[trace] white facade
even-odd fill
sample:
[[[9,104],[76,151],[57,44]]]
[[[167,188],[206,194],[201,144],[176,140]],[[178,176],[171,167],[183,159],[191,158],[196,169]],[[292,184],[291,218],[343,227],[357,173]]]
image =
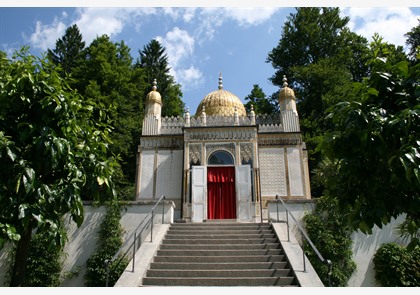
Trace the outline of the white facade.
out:
[[[196,222],[214,219],[209,211],[221,205],[208,205],[212,196],[208,189],[207,176],[207,167],[231,167],[235,167],[234,186],[234,197],[229,204],[234,203],[236,213],[229,215],[221,215],[220,219],[235,219],[239,221],[252,221],[260,219],[262,209],[266,207],[266,203],[277,195],[291,199],[311,199],[306,146],[302,139],[294,93],[285,83],[279,94],[280,113],[273,115],[255,115],[253,111],[247,114],[243,105],[235,95],[223,89],[220,76],[219,81],[219,89],[205,96],[193,117],[187,111],[184,117],[172,118],[161,118],[161,98],[155,87],[148,95],[147,102],[148,113],[143,122],[143,130],[138,151],[136,186],[136,200],[156,200],[163,195],[175,203],[178,218]],[[221,198],[228,198],[224,191]]]

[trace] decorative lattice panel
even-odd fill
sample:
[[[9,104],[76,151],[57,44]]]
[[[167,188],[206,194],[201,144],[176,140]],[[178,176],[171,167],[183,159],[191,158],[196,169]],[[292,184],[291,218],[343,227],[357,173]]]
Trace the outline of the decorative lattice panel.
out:
[[[157,163],[156,191],[156,199],[164,195],[168,198],[180,198],[182,193],[182,150],[163,150],[158,152]]]
[[[278,194],[280,196],[287,196],[287,190],[285,172],[284,148],[265,148],[263,149],[259,149],[260,180],[261,182],[261,192],[262,196],[274,196]]]

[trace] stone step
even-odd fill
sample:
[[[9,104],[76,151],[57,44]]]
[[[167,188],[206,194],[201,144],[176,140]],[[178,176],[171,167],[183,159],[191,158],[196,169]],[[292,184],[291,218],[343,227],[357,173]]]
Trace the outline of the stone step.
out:
[[[267,229],[232,229],[228,230],[224,229],[209,229],[207,230],[203,228],[204,229],[171,229],[171,231],[167,233],[172,235],[176,234],[185,235],[192,235],[190,234],[199,235],[203,234],[208,235],[231,234],[266,234],[271,235],[273,234],[271,230]]]
[[[157,256],[249,256],[278,255],[283,254],[282,249],[249,249],[247,250],[157,250]]]
[[[280,249],[279,243],[270,243],[262,244],[264,243],[256,244],[206,244],[203,240],[203,244],[186,244],[182,245],[178,244],[172,244],[166,243],[161,245],[160,248],[162,250],[224,250],[222,249],[229,250],[235,250],[258,249]]]
[[[281,262],[285,260],[285,255],[262,255],[252,256],[248,255],[246,256],[154,256],[154,262],[198,262],[205,263],[209,262],[216,263],[239,262]]]
[[[276,238],[254,239],[244,239],[240,238],[236,239],[210,239],[210,240],[206,238],[205,239],[201,238],[191,239],[178,239],[177,237],[173,237],[169,238],[167,237],[162,241],[162,245],[169,244],[209,244],[207,245],[214,244],[232,244],[230,245],[239,244],[250,244],[255,245],[269,243],[269,244],[276,243],[277,239]]]
[[[214,223],[212,224],[208,223],[175,223],[170,226],[173,228],[266,228],[266,229],[271,227],[268,223],[259,224],[255,223]]]
[[[300,286],[276,235],[269,224],[240,223],[229,221],[213,221],[200,223],[178,223],[172,224],[161,243],[142,281],[142,286],[275,286]]]
[[[224,263],[219,262],[215,263],[209,262],[205,263],[201,262],[188,262],[184,263],[180,262],[152,262],[150,265],[150,269],[185,269],[196,270],[211,269],[209,270],[218,269],[224,269],[222,270],[231,269],[284,269],[289,264],[284,261],[282,262],[222,262]]]
[[[164,278],[172,277],[177,278],[181,277],[185,278],[196,277],[204,278],[215,277],[233,278],[252,277],[288,277],[292,273],[290,269],[262,269],[238,270],[234,269],[220,270],[213,270],[209,269],[201,270],[178,270],[156,269],[152,269],[147,271],[147,277],[166,277]]]
[[[222,233],[216,234],[218,233],[210,234],[202,233],[194,234],[196,233],[186,234],[178,234],[170,232],[169,232],[165,235],[165,239],[169,239],[173,238],[180,239],[215,239],[227,239],[231,240],[232,239],[272,239],[276,238],[274,234],[250,234],[234,233],[230,234],[226,233]]]
[[[203,287],[212,286],[218,286],[222,287],[227,286],[240,286],[245,287],[258,286],[262,287],[273,286],[299,286],[294,277],[263,277],[257,278],[253,277],[233,278],[218,277],[216,278],[205,278],[201,277],[193,278],[173,278],[151,277],[144,277],[143,280],[143,285],[150,286],[205,286]]]

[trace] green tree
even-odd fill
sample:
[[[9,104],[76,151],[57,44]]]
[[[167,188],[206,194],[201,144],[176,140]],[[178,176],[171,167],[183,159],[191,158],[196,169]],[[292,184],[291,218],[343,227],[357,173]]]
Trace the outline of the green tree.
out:
[[[60,65],[62,69],[62,77],[72,73],[79,68],[80,64],[85,58],[85,53],[84,51],[85,47],[85,43],[77,25],[75,24],[66,29],[64,36],[56,41],[55,47],[56,48],[52,50],[48,49],[47,52],[48,58],[50,58],[56,65]]]
[[[381,226],[401,214],[406,214],[406,219],[411,225],[411,248],[419,243],[420,181],[420,92],[418,81],[420,74],[420,64],[410,64],[407,58],[402,59],[400,49],[385,42],[376,34],[371,45],[372,59],[368,62],[372,73],[362,81],[354,84],[352,89],[342,101],[329,109],[327,118],[334,128],[323,137],[319,147],[323,154],[332,164],[336,172],[335,177],[326,179],[326,186],[329,197],[338,199],[341,212],[347,215],[353,228],[369,234],[374,225]]]
[[[408,32],[404,35],[406,38],[406,43],[409,47],[409,52],[408,54],[412,61],[414,61],[414,62],[418,60],[417,55],[420,54],[420,18],[419,20],[418,19],[419,23],[416,27],[414,27]]]
[[[278,98],[277,97],[273,104],[265,94],[262,89],[258,84],[254,84],[250,94],[249,95],[245,97],[245,101],[248,101],[245,105],[246,112],[249,113],[251,109],[251,104],[253,107],[256,115],[261,114],[271,114],[275,112],[276,111],[275,104],[277,102]]]
[[[316,63],[320,60],[337,54],[338,47],[342,42],[341,32],[349,21],[348,17],[341,18],[339,14],[339,8],[304,7],[296,8],[296,13],[291,13],[284,24],[281,38],[278,44],[268,55],[267,62],[270,62],[277,71],[270,79],[274,85],[281,86],[282,84],[283,75],[287,75],[289,81],[296,81],[290,70],[295,66],[305,66]]]
[[[120,158],[121,172],[117,182],[119,187],[134,184],[136,156],[138,142],[141,132],[141,122],[143,114],[142,98],[146,96],[147,87],[141,82],[144,78],[144,69],[133,67],[133,60],[130,54],[130,50],[123,41],[114,43],[110,39],[106,34],[95,39],[86,49],[87,57],[83,66],[83,76],[79,78],[85,81],[86,87],[80,90],[86,97],[90,97],[99,105],[98,114],[103,110],[113,110],[110,116],[114,130],[111,135],[112,144],[108,147],[111,154],[119,155]]]
[[[181,86],[175,82],[174,77],[170,75],[170,69],[167,55],[166,54],[165,49],[158,40],[153,39],[140,50],[139,51],[139,56],[136,62],[136,67],[144,69],[145,73],[145,78],[144,83],[149,87],[148,91],[152,91],[153,82],[156,78],[158,90],[162,98],[162,116],[178,116],[182,115],[185,108],[185,106],[182,100],[182,95]],[[143,99],[143,105],[145,102],[145,95]]]
[[[84,219],[82,197],[83,193],[97,200],[113,197],[113,177],[115,160],[107,155],[110,131],[108,118],[105,112],[101,118],[93,118],[93,111],[96,106],[92,100],[81,97],[79,93],[71,89],[52,63],[45,58],[38,58],[28,53],[28,49],[24,49],[14,55],[13,61],[2,57],[0,62],[2,71],[0,78],[0,165],[4,168],[0,172],[0,201],[2,208],[0,212],[0,246],[7,241],[14,243],[16,247],[10,286],[21,286],[25,280],[29,249],[34,231],[47,232],[51,238],[51,245],[64,245],[65,237],[59,226],[63,215],[68,213],[79,227]]]
[[[277,46],[270,51],[267,58],[267,62],[271,63],[276,72],[270,79],[273,85],[282,86],[284,74],[290,82],[290,87],[294,89],[297,99],[297,106],[301,122],[301,127],[309,153],[309,162],[311,177],[311,192],[316,197],[322,195],[323,187],[313,181],[314,170],[321,161],[321,156],[316,150],[318,139],[329,127],[323,117],[326,109],[337,101],[349,88],[351,83],[360,79],[365,76],[368,69],[365,64],[367,49],[367,40],[349,31],[346,26],[349,21],[349,17],[341,17],[339,8],[303,7],[296,9],[296,13],[290,15],[284,25],[281,38]]]

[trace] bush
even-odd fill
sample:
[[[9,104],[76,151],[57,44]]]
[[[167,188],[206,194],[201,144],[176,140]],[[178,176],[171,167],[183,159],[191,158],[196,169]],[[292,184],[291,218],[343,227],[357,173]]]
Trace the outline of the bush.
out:
[[[388,243],[382,245],[375,254],[373,259],[375,272],[375,277],[381,286],[386,287],[420,287],[420,247],[417,246],[414,250],[410,251],[403,247],[394,243]]]
[[[116,253],[123,244],[122,237],[123,231],[120,222],[121,216],[120,207],[115,201],[108,206],[106,215],[101,225],[99,244],[96,251],[87,261],[87,270],[85,276],[85,285],[89,287],[102,287],[106,286],[107,275],[106,270],[105,260],[110,260]],[[113,286],[117,281],[128,264],[128,261],[124,258],[120,257],[109,265],[109,269],[108,286]]]
[[[25,282],[25,286],[30,287],[58,287],[60,284],[60,276],[62,268],[61,259],[63,252],[61,247],[51,243],[51,236],[46,232],[39,232],[34,235],[29,251],[27,269],[27,273]]]
[[[349,279],[356,268],[356,264],[352,259],[352,243],[351,236],[352,230],[347,224],[345,218],[338,213],[336,200],[330,199],[320,198],[314,211],[304,216],[305,227],[308,235],[324,259],[329,259],[332,263],[331,276],[328,282],[328,269],[327,265],[321,262],[318,257],[307,242],[305,240],[305,254],[308,258],[325,286],[338,287],[346,287]]]

